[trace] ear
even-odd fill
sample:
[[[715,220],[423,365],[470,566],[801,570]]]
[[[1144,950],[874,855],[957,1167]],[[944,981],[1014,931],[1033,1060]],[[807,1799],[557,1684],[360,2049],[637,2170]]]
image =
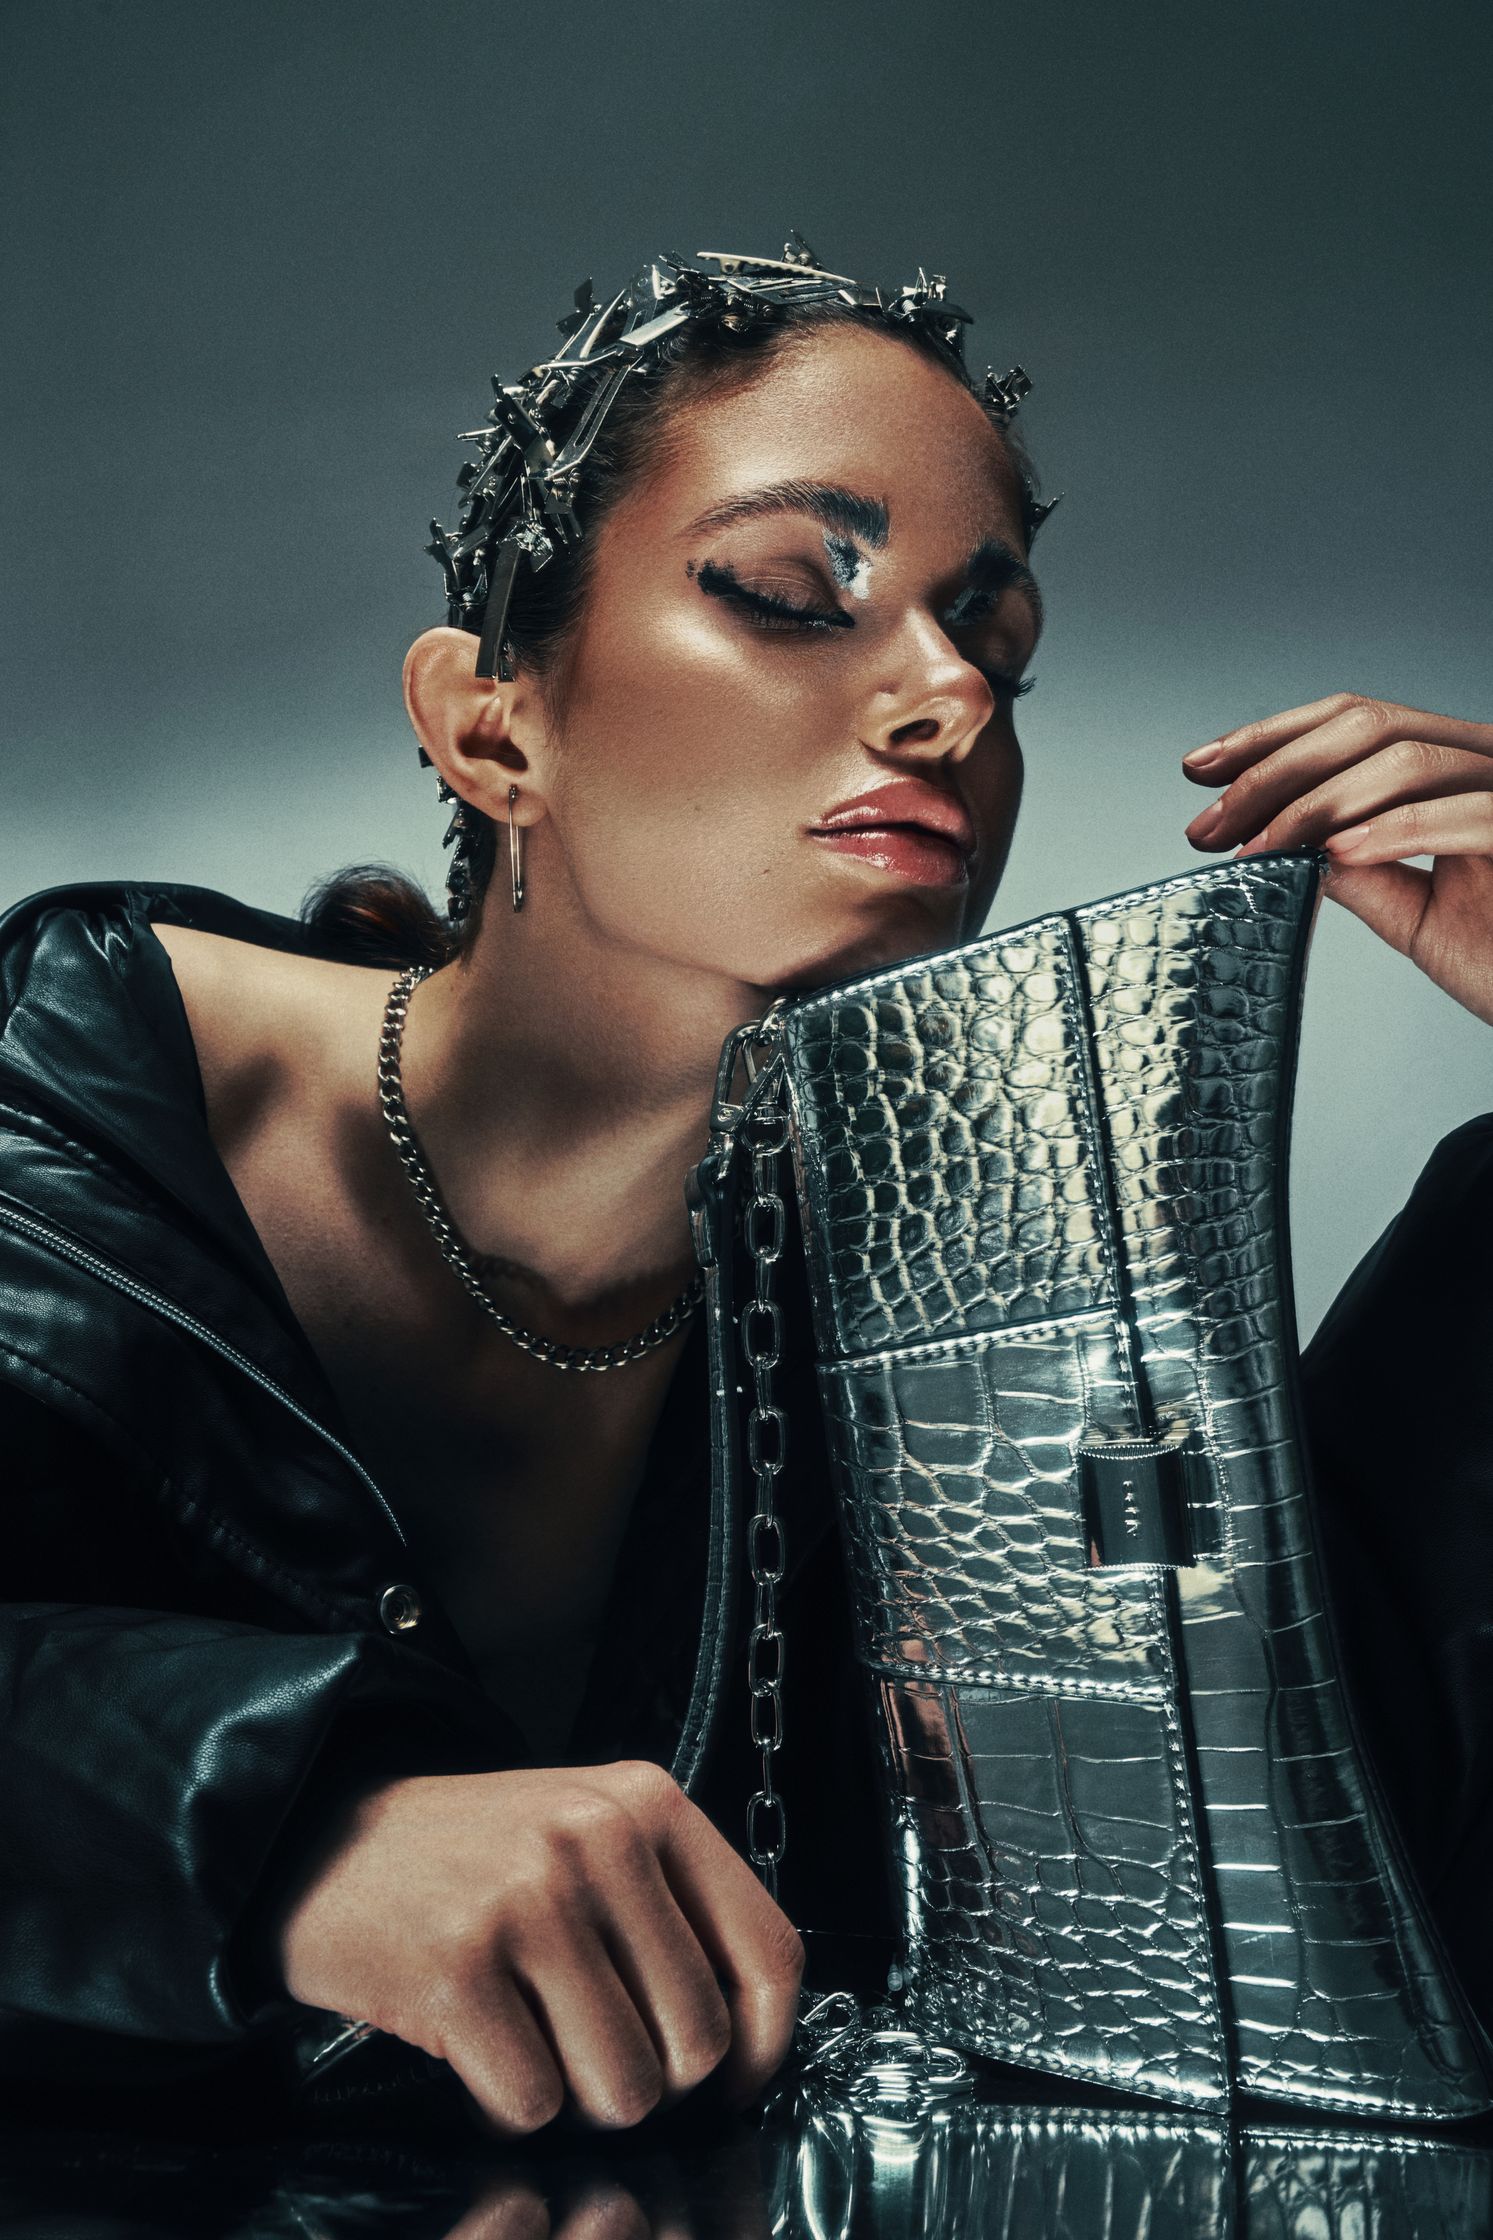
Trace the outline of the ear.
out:
[[[544,783],[548,729],[536,680],[530,674],[511,681],[478,678],[475,669],[478,640],[471,634],[446,625],[428,630],[410,647],[403,668],[404,699],[416,736],[434,768],[456,794],[494,821],[508,822],[510,785],[521,788],[514,810],[520,825],[536,824],[545,814]]]

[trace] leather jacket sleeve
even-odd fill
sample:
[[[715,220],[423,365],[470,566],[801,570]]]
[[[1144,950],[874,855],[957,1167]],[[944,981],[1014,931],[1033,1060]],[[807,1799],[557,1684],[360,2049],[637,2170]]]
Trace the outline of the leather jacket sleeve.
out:
[[[232,2047],[276,2009],[278,1988],[251,1941],[265,1902],[347,1789],[410,1771],[458,1771],[504,1762],[470,1684],[431,1657],[375,1630],[313,1630],[291,1615],[263,1624],[224,1614],[224,1596],[198,1586],[203,1609],[135,1607],[123,1597],[155,1589],[185,1603],[192,1592],[190,1550],[164,1561],[162,1530],[122,1458],[14,1385],[0,1381],[0,1454],[9,1455],[10,1577],[23,1588],[68,1572],[71,1599],[13,1601],[0,1608],[0,1794],[5,1799],[0,1868],[0,2071],[28,2079],[56,2069],[132,2078],[148,2040],[184,2047]]]
[[[1401,1213],[1351,1276],[1303,1357],[1302,1376],[1323,1553],[1351,1691],[1405,1842],[1469,1990],[1483,2013],[1493,2013],[1493,1929],[1488,1887],[1493,1827],[1493,1338],[1493,1114],[1466,1123],[1438,1145]]]

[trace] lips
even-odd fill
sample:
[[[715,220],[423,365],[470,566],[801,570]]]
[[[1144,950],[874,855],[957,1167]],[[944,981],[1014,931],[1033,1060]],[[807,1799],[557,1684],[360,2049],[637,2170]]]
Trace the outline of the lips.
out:
[[[977,842],[973,822],[963,803],[952,795],[917,779],[896,780],[836,806],[808,828],[811,835],[839,853],[849,854],[918,884],[951,885],[965,881]]]

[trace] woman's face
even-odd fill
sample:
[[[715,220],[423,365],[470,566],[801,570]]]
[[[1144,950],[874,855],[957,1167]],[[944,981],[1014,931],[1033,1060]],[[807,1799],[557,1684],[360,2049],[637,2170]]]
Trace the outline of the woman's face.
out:
[[[559,730],[545,759],[546,853],[561,850],[585,916],[609,941],[763,988],[812,985],[949,945],[978,931],[1003,869],[1022,786],[1012,702],[1038,636],[1038,602],[1026,562],[1017,475],[978,403],[947,373],[895,338],[839,327],[783,354],[749,387],[683,414],[674,455],[618,502],[598,533],[590,595],[564,671]]]

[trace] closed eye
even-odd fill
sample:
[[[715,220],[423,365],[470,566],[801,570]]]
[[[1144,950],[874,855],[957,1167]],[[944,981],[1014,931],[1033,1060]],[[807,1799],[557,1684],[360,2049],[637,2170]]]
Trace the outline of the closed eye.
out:
[[[981,664],[974,663],[998,697],[1004,696],[1014,699],[1023,697],[1034,689],[1037,679],[1033,674],[1018,679],[1009,672]]]
[[[695,574],[698,587],[708,595],[724,599],[742,611],[747,618],[763,628],[815,630],[855,627],[855,617],[836,607],[819,608],[801,605],[743,584],[730,567],[711,561],[702,562]]]
[[[806,632],[855,627],[855,616],[833,606],[820,608],[800,604],[743,583],[729,565],[707,560],[689,569],[703,593],[727,601],[757,627],[770,630]],[[1037,680],[967,657],[999,698],[1019,699],[1032,690]],[[965,593],[944,618],[945,628],[967,627],[986,619],[997,602],[988,593]]]

